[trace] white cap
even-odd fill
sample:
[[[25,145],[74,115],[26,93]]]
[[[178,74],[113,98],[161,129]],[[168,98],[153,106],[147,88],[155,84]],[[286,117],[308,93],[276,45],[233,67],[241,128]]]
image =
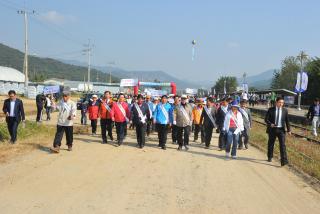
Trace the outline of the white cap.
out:
[[[92,98],[98,98],[98,96],[96,95],[92,95]]]
[[[188,98],[187,95],[183,94],[181,97],[181,99],[187,99]]]

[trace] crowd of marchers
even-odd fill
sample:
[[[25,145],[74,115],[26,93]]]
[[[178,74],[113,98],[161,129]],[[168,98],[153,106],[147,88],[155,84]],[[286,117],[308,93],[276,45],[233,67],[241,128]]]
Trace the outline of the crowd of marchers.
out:
[[[202,98],[198,97],[190,97],[186,95],[164,95],[160,97],[155,97],[140,94],[136,96],[130,97],[123,93],[112,96],[111,91],[105,91],[101,98],[94,94],[87,100],[83,100],[79,107],[81,111],[81,124],[87,125],[87,115],[91,123],[92,135],[97,135],[97,127],[99,123],[101,127],[101,143],[106,144],[111,142],[115,142],[117,146],[121,146],[125,140],[127,133],[127,129],[135,129],[138,148],[143,148],[148,137],[153,132],[157,132],[158,140],[158,146],[165,151],[167,147],[167,137],[171,132],[172,138],[172,143],[177,145],[177,150],[189,150],[189,139],[193,131],[193,142],[198,142],[206,149],[210,148],[213,132],[219,133],[218,147],[220,151],[225,151],[226,158],[237,159],[237,150],[242,149],[248,149],[249,145],[250,133],[252,126],[252,116],[249,108],[247,108],[248,100],[243,97],[241,99],[229,97],[217,99],[210,96]],[[280,147],[281,163],[282,166],[288,164],[285,142],[286,132],[291,135],[287,109],[284,106],[284,101],[282,97],[277,98],[273,107],[269,108],[265,117],[265,121],[267,125],[268,141],[268,161],[271,162],[273,157],[273,150],[276,138],[278,138]],[[68,90],[63,90],[61,101],[53,102],[49,102],[50,97],[47,98],[48,108],[59,111],[57,123],[57,128],[53,143],[52,152],[59,153],[63,136],[65,134],[68,151],[72,151],[73,145],[73,125],[77,110],[77,105],[71,98],[71,92]],[[17,129],[20,122],[25,120],[24,110],[22,101],[16,97],[15,91],[8,91],[9,98],[4,102],[3,111],[5,114],[9,132],[11,137],[11,142],[15,143],[17,139]],[[116,138],[114,139],[113,132],[114,126],[116,130]]]

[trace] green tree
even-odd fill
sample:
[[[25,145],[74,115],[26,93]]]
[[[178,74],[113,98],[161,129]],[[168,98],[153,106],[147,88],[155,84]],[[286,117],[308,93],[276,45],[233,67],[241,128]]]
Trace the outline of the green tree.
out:
[[[311,104],[313,100],[317,97],[320,98],[320,83],[319,85],[320,79],[320,58],[314,58],[306,64],[305,70],[307,71],[308,75],[308,87],[305,93],[303,93],[302,100],[302,104],[306,105],[307,104]]]
[[[221,94],[224,93],[224,82],[226,82],[226,92],[228,93],[236,91],[236,89],[238,85],[236,77],[230,76],[221,76],[216,82],[213,88],[215,88],[216,92],[217,93]]]
[[[296,57],[290,56],[285,58],[282,62],[281,66],[281,70],[279,72],[275,71],[274,74],[271,85],[271,88],[275,89],[276,88],[282,88],[290,90],[294,90],[295,85],[296,81],[297,73],[300,69],[299,63]]]

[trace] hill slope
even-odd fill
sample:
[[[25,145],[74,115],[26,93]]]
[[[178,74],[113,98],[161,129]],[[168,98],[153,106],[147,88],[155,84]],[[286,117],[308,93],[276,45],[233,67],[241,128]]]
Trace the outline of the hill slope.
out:
[[[254,87],[258,89],[268,89],[270,88],[273,75],[275,69],[270,69],[268,70],[256,75],[250,76],[247,77],[246,80],[249,86],[250,87]],[[242,78],[238,78],[238,82],[240,86],[244,80]]]
[[[48,58],[42,58],[33,56],[29,56],[29,79],[32,81],[40,81],[44,79],[51,78],[67,79],[70,80],[83,81],[87,76],[87,68],[83,66],[79,66],[67,64],[54,59]],[[0,66],[6,66],[11,67],[21,71],[23,70],[23,66],[24,54],[20,51],[7,46],[0,43]],[[100,81],[106,81],[107,77],[104,73],[96,69],[91,69],[91,81],[96,81],[96,77],[98,76]],[[119,78],[113,76],[113,82],[118,82]]]

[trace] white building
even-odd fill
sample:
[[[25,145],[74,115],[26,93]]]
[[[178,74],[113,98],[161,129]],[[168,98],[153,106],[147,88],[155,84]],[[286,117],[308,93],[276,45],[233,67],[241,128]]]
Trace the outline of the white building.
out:
[[[2,66],[0,66],[0,94],[7,94],[9,90],[14,90],[18,93],[24,93],[24,87],[25,75],[21,72],[13,68],[6,67]]]

